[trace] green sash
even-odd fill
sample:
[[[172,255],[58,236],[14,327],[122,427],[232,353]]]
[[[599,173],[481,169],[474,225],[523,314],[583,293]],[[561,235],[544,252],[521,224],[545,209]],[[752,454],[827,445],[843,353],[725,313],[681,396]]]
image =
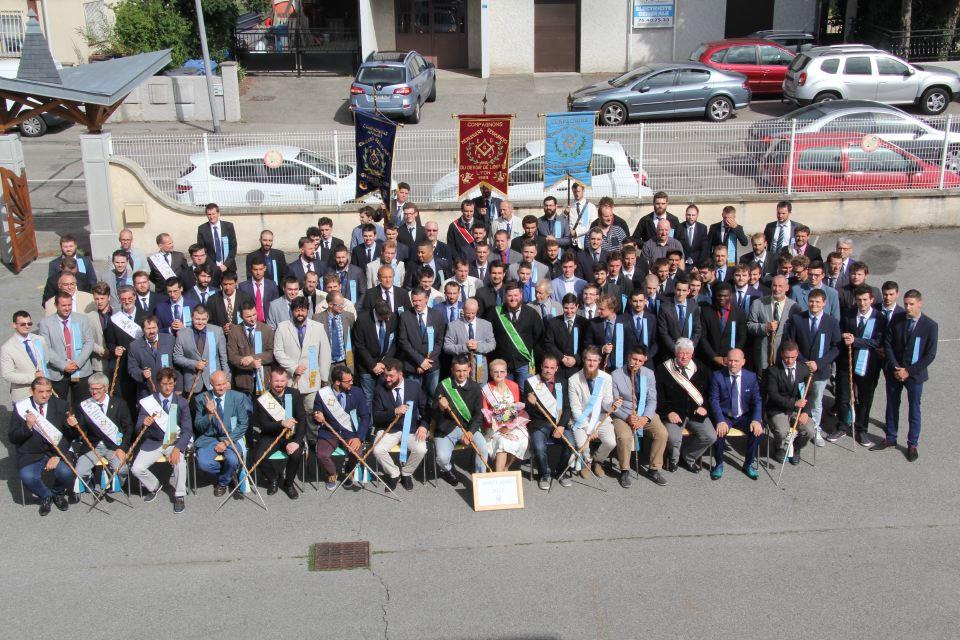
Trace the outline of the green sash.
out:
[[[465,422],[469,423],[472,417],[472,415],[458,390],[453,386],[451,377],[442,381],[441,385],[457,411]]]
[[[529,363],[529,372],[532,376],[535,373],[534,368],[534,359],[532,353],[517,332],[516,329],[503,312],[503,305],[497,307],[497,315],[504,329],[518,353],[526,359]]]

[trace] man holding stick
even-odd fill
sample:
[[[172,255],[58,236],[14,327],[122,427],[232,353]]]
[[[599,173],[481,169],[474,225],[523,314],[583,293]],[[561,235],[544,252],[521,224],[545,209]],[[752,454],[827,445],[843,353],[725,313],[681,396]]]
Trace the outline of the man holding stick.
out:
[[[143,334],[142,339],[132,342],[128,351],[127,372],[130,378],[137,381],[138,387],[138,398],[142,398],[157,392],[155,376],[161,369],[172,367],[175,337],[167,333],[161,333],[159,329],[159,321],[156,316],[148,315],[142,320]],[[176,391],[183,391],[179,373],[172,369],[175,373],[176,379]]]
[[[525,382],[526,406],[530,421],[528,425],[531,448],[536,459],[539,470],[539,478],[538,485],[541,490],[549,490],[552,476],[558,475],[561,486],[568,487],[573,483],[568,475],[563,473],[563,466],[551,470],[548,453],[548,439],[552,436],[555,441],[562,442],[575,453],[573,445],[574,435],[570,425],[571,414],[570,403],[570,396],[567,379],[558,377],[559,361],[556,355],[548,353],[543,358],[538,375],[529,377]],[[562,456],[559,464],[564,466],[569,456]]]
[[[426,454],[428,400],[419,383],[413,380],[405,380],[402,372],[403,364],[393,357],[383,359],[384,372],[382,381],[377,384],[373,397],[373,424],[383,433],[397,416],[401,416],[402,427],[378,437],[378,443],[372,448],[377,461],[388,474],[384,481],[391,491],[395,489],[399,480],[408,491],[413,489],[412,476]],[[393,462],[389,451],[400,445],[400,461],[402,468]]]
[[[255,464],[250,469],[251,474],[264,459],[276,450],[282,451],[287,457],[282,487],[284,492],[292,501],[300,497],[295,482],[296,476],[302,460],[304,439],[307,426],[307,420],[301,393],[294,387],[288,387],[289,379],[287,372],[279,367],[274,367],[269,374],[268,393],[261,394],[254,403],[253,412],[253,426],[259,429],[259,438],[254,449]],[[268,482],[268,495],[274,495],[279,489],[281,479],[272,465],[268,462],[262,468]]]
[[[436,457],[440,477],[452,486],[457,486],[459,478],[453,473],[451,460],[455,445],[459,442],[469,446],[471,442],[480,453],[475,456],[475,469],[478,474],[487,470],[487,443],[481,431],[483,421],[481,391],[480,385],[470,378],[470,356],[461,352],[453,358],[451,366],[451,377],[446,379],[439,385],[434,405],[437,421],[437,432],[435,436]],[[470,299],[467,304],[476,302]]]
[[[679,464],[692,473],[700,473],[699,459],[716,440],[716,431],[709,417],[707,408],[710,384],[710,372],[703,364],[693,360],[694,345],[688,338],[679,338],[674,349],[674,358],[666,361],[659,367],[656,378],[658,404],[657,413],[668,431],[668,447],[670,451],[669,471],[674,472]],[[684,427],[690,434],[685,447],[682,447]]]
[[[371,411],[362,390],[354,385],[354,375],[345,364],[337,364],[330,371],[331,385],[320,389],[315,398],[313,408],[313,419],[319,426],[317,433],[316,450],[319,463],[326,477],[325,486],[330,492],[337,488],[337,468],[332,456],[339,444],[338,438],[331,432],[335,430],[346,442],[348,448],[354,455],[359,454],[371,428]],[[345,472],[350,473],[355,463],[349,465]]]
[[[764,384],[764,407],[774,446],[774,460],[781,464],[788,452],[785,444],[793,423],[798,424],[798,431],[792,445],[793,450],[789,462],[795,465],[800,463],[800,451],[816,434],[807,406],[805,383],[810,379],[811,371],[799,357],[800,352],[797,343],[791,340],[783,340],[780,349],[780,363],[766,369]]]
[[[87,437],[73,444],[74,451],[79,455],[76,464],[77,474],[92,486],[92,471],[97,462],[107,459],[113,474],[119,474],[122,484],[127,481],[126,455],[121,447],[131,441],[133,430],[132,420],[127,403],[120,396],[108,394],[108,378],[103,373],[94,373],[88,382],[91,397],[81,402],[79,414],[68,416],[66,423]],[[108,470],[104,466],[102,473],[107,476]],[[106,485],[108,493],[113,489],[110,485]]]
[[[616,446],[614,427],[609,419],[610,413],[622,405],[622,400],[614,400],[611,375],[601,370],[601,357],[599,347],[589,346],[583,350],[583,369],[568,379],[571,412],[576,418],[572,428],[578,450],[585,454],[583,458],[585,463],[591,461],[588,442],[599,438],[601,442],[592,464],[594,474],[599,477],[606,476],[601,465]],[[581,478],[590,478],[590,469],[585,465],[580,471]],[[571,464],[575,461],[575,457],[571,457]]]
[[[212,393],[196,394],[194,401],[195,411],[194,430],[197,465],[203,472],[218,476],[213,495],[220,497],[226,493],[228,485],[233,486],[238,480],[234,477],[243,463],[231,445],[237,445],[241,456],[246,449],[242,446],[252,410],[249,397],[240,392],[231,389],[229,380],[225,372],[217,371],[211,375]],[[218,455],[223,457],[222,461],[215,460]]]
[[[653,482],[661,486],[667,483],[660,472],[668,440],[668,432],[656,413],[657,401],[656,381],[653,370],[646,366],[648,355],[645,347],[638,343],[630,352],[626,365],[615,370],[612,375],[614,397],[623,399],[623,403],[612,414],[620,472],[619,482],[624,489],[630,487],[630,455],[640,437],[647,439],[647,468],[645,475]]]
[[[207,308],[201,304],[194,307],[191,314],[192,326],[178,333],[174,344],[173,357],[174,364],[182,370],[184,387],[188,390],[188,402],[194,393],[201,393],[212,389],[210,377],[213,372],[220,371],[229,372],[229,364],[227,356],[225,335],[220,327],[208,323],[209,315]]]
[[[248,394],[263,393],[266,389],[265,375],[273,361],[274,337],[274,330],[266,323],[258,321],[257,309],[254,303],[248,300],[239,305],[242,322],[227,338],[227,349],[228,359],[233,369],[233,385],[237,391]]]

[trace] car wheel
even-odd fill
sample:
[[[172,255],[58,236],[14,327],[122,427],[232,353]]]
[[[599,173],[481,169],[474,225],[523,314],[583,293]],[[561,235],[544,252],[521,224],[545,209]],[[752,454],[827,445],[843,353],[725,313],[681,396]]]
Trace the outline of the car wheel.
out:
[[[421,117],[421,106],[418,100],[415,106],[415,108],[413,112],[409,118],[409,122],[412,124],[419,124]]]
[[[839,95],[833,92],[823,92],[816,95],[813,101],[815,103],[819,103],[832,101],[841,99]]]
[[[721,122],[730,118],[733,112],[733,106],[731,101],[725,97],[721,96],[711,99],[707,106],[706,117],[710,120],[716,122]]]
[[[941,113],[948,107],[950,100],[950,95],[948,91],[940,87],[935,87],[925,90],[920,99],[920,107],[924,114],[931,115],[937,115]]]
[[[46,123],[41,116],[34,116],[20,123],[19,127],[21,134],[25,137],[39,137],[45,134],[48,128]]]
[[[627,112],[626,108],[622,103],[616,102],[611,102],[603,105],[600,111],[600,122],[605,125],[612,126],[617,126],[625,123],[627,119]]]
[[[429,95],[426,100],[428,102],[435,102],[437,97],[436,82],[434,82],[433,86]]]

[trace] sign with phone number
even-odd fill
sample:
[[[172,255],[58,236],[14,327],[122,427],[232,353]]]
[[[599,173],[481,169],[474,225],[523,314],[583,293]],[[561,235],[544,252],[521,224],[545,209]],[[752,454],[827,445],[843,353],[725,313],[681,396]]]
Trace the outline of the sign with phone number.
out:
[[[633,5],[633,28],[660,27],[672,27],[674,23],[675,4],[671,1],[667,2],[663,0],[634,0]]]

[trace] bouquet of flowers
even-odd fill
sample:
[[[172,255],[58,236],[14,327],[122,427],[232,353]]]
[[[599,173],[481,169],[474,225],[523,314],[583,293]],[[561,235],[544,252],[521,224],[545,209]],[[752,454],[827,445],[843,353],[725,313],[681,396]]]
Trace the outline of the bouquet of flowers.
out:
[[[482,410],[485,417],[491,424],[491,426],[495,431],[504,428],[511,430],[517,428],[524,427],[529,420],[526,416],[521,414],[524,407],[524,403],[516,403],[508,401],[498,401],[491,409],[485,408]]]

